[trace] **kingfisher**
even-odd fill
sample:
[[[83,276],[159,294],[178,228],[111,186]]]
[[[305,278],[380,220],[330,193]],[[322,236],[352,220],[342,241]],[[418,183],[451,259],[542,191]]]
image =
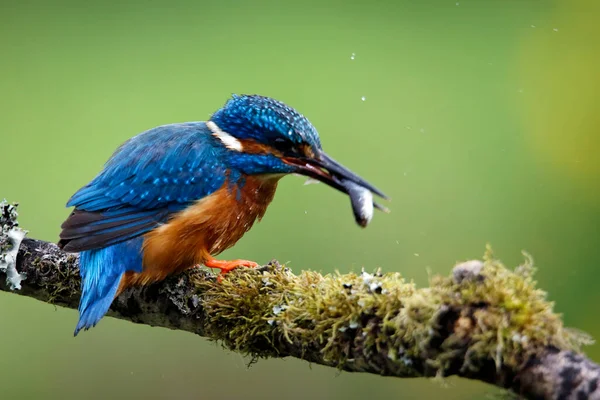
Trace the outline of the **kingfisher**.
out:
[[[257,267],[258,263],[247,260],[220,260],[213,257],[235,244],[265,213],[274,196],[278,181],[287,174],[299,174],[320,181],[344,193],[350,193],[344,181],[383,198],[388,198],[381,191],[337,162],[323,151],[317,130],[306,118],[291,107],[272,98],[256,95],[234,95],[206,121],[177,123],[155,127],[129,139],[114,152],[98,175],[74,194],[67,203],[73,210],[63,224],[58,244],[64,251],[80,253],[81,296],[78,309],[79,319],[73,335],[95,326],[107,312],[114,299],[131,286],[146,285],[163,280],[168,276],[199,265],[220,270],[224,274],[238,267]]]

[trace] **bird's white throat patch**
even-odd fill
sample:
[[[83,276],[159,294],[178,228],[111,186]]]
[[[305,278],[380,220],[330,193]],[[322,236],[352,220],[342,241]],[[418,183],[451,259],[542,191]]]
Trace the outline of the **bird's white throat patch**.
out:
[[[236,138],[230,134],[220,129],[218,125],[212,121],[207,121],[206,125],[210,130],[214,136],[220,140],[228,149],[234,150],[239,152],[243,151],[243,146],[241,142]]]

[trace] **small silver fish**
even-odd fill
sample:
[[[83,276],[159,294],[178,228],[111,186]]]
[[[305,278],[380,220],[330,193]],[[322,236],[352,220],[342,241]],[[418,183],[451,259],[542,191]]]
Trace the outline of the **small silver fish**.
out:
[[[369,190],[351,181],[344,180],[341,183],[348,191],[356,223],[362,227],[366,227],[370,222],[373,216],[374,209],[373,202],[373,195]]]
[[[373,201],[373,194],[367,189],[360,185],[348,180],[340,180],[340,184],[345,187],[350,198],[353,211],[356,223],[362,227],[366,227],[370,222],[373,216],[374,208],[377,208],[384,212],[389,213],[388,209]]]

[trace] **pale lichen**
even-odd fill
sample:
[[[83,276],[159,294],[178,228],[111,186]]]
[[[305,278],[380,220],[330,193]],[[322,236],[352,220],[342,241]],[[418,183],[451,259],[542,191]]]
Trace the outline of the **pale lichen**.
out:
[[[6,280],[11,290],[17,290],[21,289],[21,282],[26,278],[24,274],[19,273],[16,268],[17,257],[20,245],[28,232],[19,227],[17,221],[18,214],[16,210],[18,203],[9,204],[6,200],[0,201],[0,272],[6,273]]]

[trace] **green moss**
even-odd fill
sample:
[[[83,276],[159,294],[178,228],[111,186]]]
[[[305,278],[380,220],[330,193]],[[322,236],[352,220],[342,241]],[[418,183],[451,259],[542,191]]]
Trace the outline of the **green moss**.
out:
[[[587,336],[564,328],[560,316],[553,312],[553,304],[546,299],[546,293],[535,287],[533,261],[527,256],[524,264],[512,271],[493,258],[489,248],[483,262],[474,262],[476,269],[457,270],[449,277],[436,276],[431,279],[429,288],[417,288],[397,273],[332,274],[323,276],[315,272],[304,271],[297,275],[283,267],[274,264],[258,270],[238,269],[226,275],[221,283],[211,280],[197,281],[208,320],[208,334],[232,349],[256,357],[276,355],[281,348],[301,349],[301,355],[313,360],[317,351],[320,362],[351,370],[378,370],[383,374],[393,373],[399,376],[442,375],[447,372],[464,373],[493,360],[497,367],[515,368],[545,346],[576,350],[590,341]],[[379,360],[375,366],[366,364],[375,359]],[[457,372],[456,359],[462,360]]]
[[[561,349],[579,351],[581,346],[593,342],[588,335],[564,327],[561,317],[553,311],[554,303],[547,300],[547,293],[537,287],[533,276],[535,271],[532,258],[524,252],[525,262],[513,271],[509,270],[499,261],[494,259],[491,250],[488,246],[480,274],[481,279],[466,280],[458,283],[454,279],[437,277],[432,280],[431,285],[437,301],[457,306],[467,306],[474,308],[473,319],[476,325],[470,331],[472,342],[469,348],[469,358],[465,361],[474,363],[478,360],[492,357],[498,366],[516,367],[533,355],[541,351],[544,347],[551,346]],[[458,291],[462,296],[455,296]]]

